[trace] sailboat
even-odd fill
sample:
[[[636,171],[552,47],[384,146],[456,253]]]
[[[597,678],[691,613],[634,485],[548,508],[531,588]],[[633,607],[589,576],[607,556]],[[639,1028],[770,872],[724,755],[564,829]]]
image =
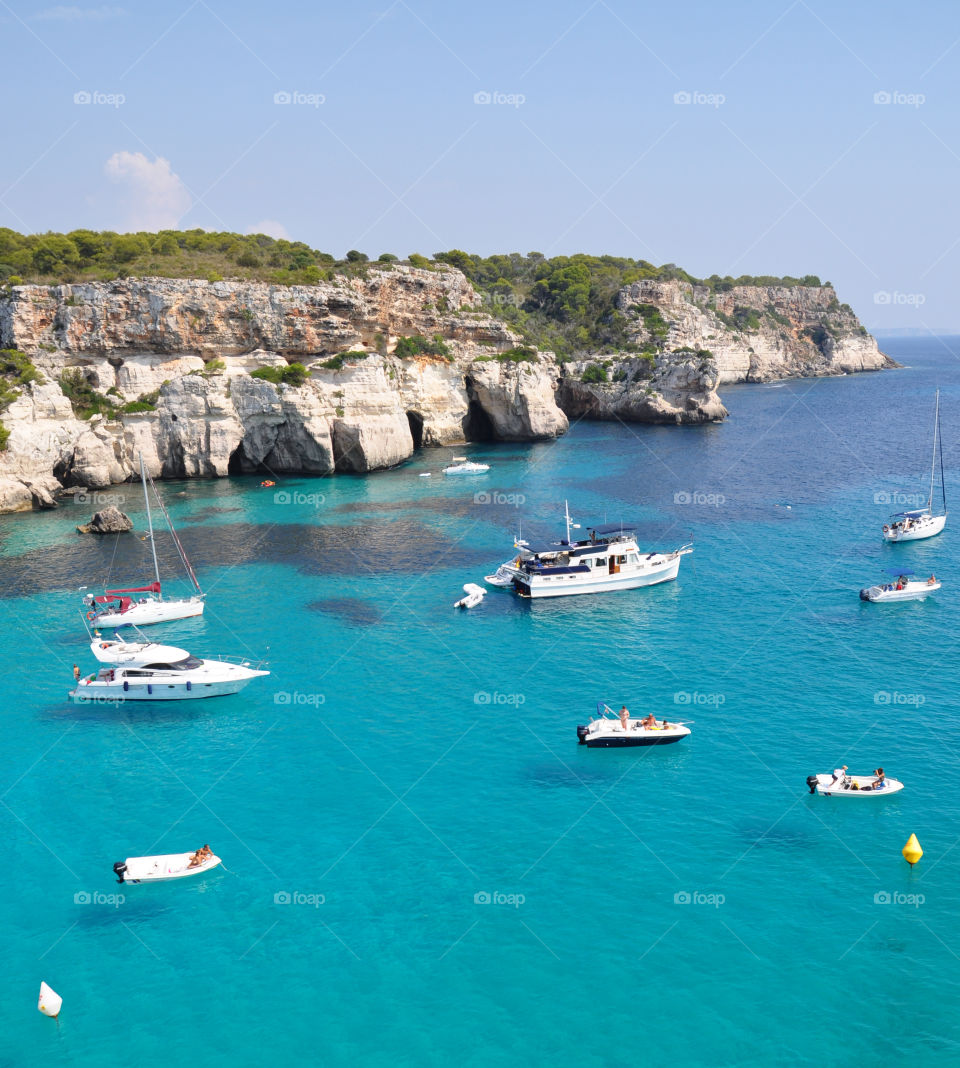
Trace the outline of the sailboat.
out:
[[[939,405],[940,392],[938,388],[936,396],[936,406],[934,436],[929,497],[926,508],[898,513],[890,517],[888,523],[883,526],[883,536],[886,541],[897,542],[925,539],[939,534],[944,528],[947,516],[943,464],[942,442],[940,432]],[[934,515],[932,507],[938,451],[939,449],[943,514]]]
[[[149,532],[147,536],[151,547],[154,569],[154,582],[140,587],[107,590],[101,595],[86,595],[83,600],[88,609],[86,617],[90,625],[95,628],[131,625],[141,626],[201,615],[204,609],[204,595],[152,477],[150,482],[157,503],[166,521],[175,545],[196,593],[186,598],[167,599],[163,597],[154,537],[151,506],[142,454],[139,459]],[[131,595],[144,594],[139,599]]]

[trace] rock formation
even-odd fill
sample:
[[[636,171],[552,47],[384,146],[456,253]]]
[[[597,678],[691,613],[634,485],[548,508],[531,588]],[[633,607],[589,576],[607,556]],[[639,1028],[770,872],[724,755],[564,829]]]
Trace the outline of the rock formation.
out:
[[[114,506],[110,506],[95,513],[89,523],[78,526],[77,531],[84,534],[89,533],[100,535],[128,532],[133,529],[133,524],[129,517]]]
[[[567,430],[567,416],[669,423],[698,423],[726,416],[716,388],[724,382],[880,368],[890,364],[830,288],[740,287],[721,294],[680,282],[638,282],[620,291],[619,311],[632,322],[630,351],[558,364],[551,354],[517,349],[522,341],[506,324],[483,311],[481,297],[458,270],[444,266],[432,271],[396,264],[370,267],[365,277],[341,277],[313,286],[150,278],[54,286],[14,286],[0,292],[0,349],[17,349],[27,355],[41,377],[21,385],[0,418],[10,435],[0,456],[0,511],[51,505],[66,486],[101,488],[139,475],[138,452],[153,477],[219,477],[234,472],[310,473],[365,472],[400,464],[419,447],[476,441],[553,439]],[[289,376],[291,362],[304,365],[307,374]]]

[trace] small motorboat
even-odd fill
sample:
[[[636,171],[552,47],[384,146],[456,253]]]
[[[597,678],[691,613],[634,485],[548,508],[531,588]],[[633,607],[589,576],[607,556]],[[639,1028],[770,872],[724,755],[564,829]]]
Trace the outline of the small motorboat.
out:
[[[904,784],[898,780],[886,777],[880,786],[873,786],[877,775],[850,775],[845,773],[841,775],[825,773],[809,775],[806,781],[811,794],[815,793],[824,796],[883,796],[898,792],[904,788]]]
[[[635,747],[668,744],[678,741],[692,732],[686,724],[654,719],[652,725],[647,725],[646,720],[632,719],[627,715],[624,719],[603,702],[597,702],[597,716],[586,725],[577,726],[578,743],[590,747]]]
[[[271,480],[265,480],[260,483],[261,488],[271,488],[276,485],[275,481]]]
[[[453,457],[453,463],[443,469],[443,474],[476,474],[485,472],[489,470],[490,465],[471,461],[464,457]]]
[[[466,595],[455,603],[453,607],[458,608],[468,609],[480,604],[484,597],[486,591],[478,585],[473,583],[468,583],[463,586]]]
[[[118,861],[112,867],[119,883],[139,883],[177,879],[200,874],[220,865],[222,859],[210,852],[197,863],[190,864],[199,851],[178,854],[128,858],[124,861]]]
[[[894,581],[874,585],[860,590],[860,600],[874,602],[894,602],[924,599],[941,588],[941,583],[932,575],[926,580],[912,579],[914,571],[902,569],[893,569],[886,572]]]

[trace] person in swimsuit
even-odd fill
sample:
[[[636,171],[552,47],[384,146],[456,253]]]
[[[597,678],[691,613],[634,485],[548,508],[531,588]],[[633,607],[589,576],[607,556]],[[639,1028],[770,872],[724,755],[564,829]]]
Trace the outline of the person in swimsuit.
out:
[[[619,712],[619,716],[622,728],[625,732],[629,730],[629,712],[624,704]]]
[[[645,729],[655,729],[657,726],[657,721],[654,713],[651,712],[643,721],[642,724]]]

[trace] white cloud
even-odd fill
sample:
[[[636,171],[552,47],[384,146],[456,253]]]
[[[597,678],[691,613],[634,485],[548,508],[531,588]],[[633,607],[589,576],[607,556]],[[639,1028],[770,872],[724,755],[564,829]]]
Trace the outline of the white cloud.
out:
[[[281,223],[275,220],[265,219],[247,228],[246,233],[251,234],[261,233],[276,239],[283,239],[290,240],[290,236],[285,226]]]
[[[33,16],[35,20],[73,22],[82,21],[100,21],[124,16],[128,13],[123,8],[104,6],[96,8],[81,8],[74,6],[57,6],[40,12]]]
[[[179,177],[172,171],[169,160],[159,157],[151,161],[144,154],[121,151],[108,158],[104,171],[111,180],[125,187],[126,193],[122,205],[125,211],[124,225],[133,230],[177,229],[183,215],[190,209],[192,201],[190,194]]]

